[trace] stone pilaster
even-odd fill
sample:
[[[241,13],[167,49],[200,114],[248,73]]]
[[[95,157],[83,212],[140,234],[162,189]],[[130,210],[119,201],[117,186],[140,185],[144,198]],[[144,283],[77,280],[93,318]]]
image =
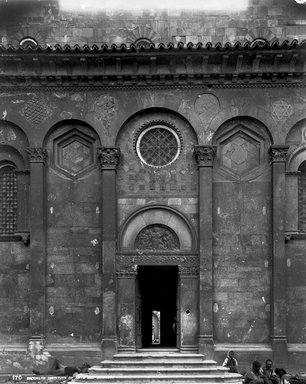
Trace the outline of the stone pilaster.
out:
[[[30,247],[30,266],[31,286],[30,309],[30,342],[35,343],[43,344],[45,336],[44,328],[45,320],[45,307],[46,303],[45,286],[46,264],[46,226],[45,219],[46,215],[45,208],[45,164],[47,157],[47,151],[43,148],[35,148],[27,148],[30,165],[30,189],[29,204],[30,208],[29,217],[29,223],[31,240]]]
[[[272,168],[272,247],[272,280],[271,315],[271,339],[273,351],[278,358],[278,362],[285,362],[287,351],[286,316],[286,309],[287,305],[286,296],[286,269],[285,246],[284,232],[285,228],[285,200],[286,196],[285,189],[285,166],[287,153],[289,147],[281,145],[274,145],[270,147],[270,156]]]
[[[197,301],[199,289],[198,279],[199,273],[199,268],[195,266],[179,266],[180,308],[180,332],[181,338],[180,351],[184,353],[197,353],[198,349],[199,320],[198,311],[198,303]]]
[[[102,277],[103,317],[102,340],[102,356],[104,359],[111,358],[117,351],[117,307],[116,298],[117,294],[116,263],[117,219],[116,179],[116,170],[120,160],[120,148],[109,148],[103,147],[98,149],[98,158],[101,166],[102,176],[102,267]]]
[[[128,270],[121,270],[117,272],[118,296],[118,333],[119,331],[118,337],[119,343],[118,348],[118,352],[136,352],[136,320],[135,316],[136,312],[136,297],[135,299],[136,285],[137,271],[132,267]]]
[[[199,281],[199,352],[204,354],[205,358],[211,359],[213,356],[214,346],[213,329],[213,266],[212,243],[212,235],[213,231],[212,224],[212,208],[213,204],[212,197],[212,169],[214,160],[216,153],[216,146],[196,146],[194,149],[194,154],[198,164],[199,176],[199,253],[200,264]]]
[[[298,191],[299,179],[300,171],[291,171],[286,173],[286,217],[285,232],[296,232],[299,230],[298,223],[298,216],[299,218],[298,209]]]

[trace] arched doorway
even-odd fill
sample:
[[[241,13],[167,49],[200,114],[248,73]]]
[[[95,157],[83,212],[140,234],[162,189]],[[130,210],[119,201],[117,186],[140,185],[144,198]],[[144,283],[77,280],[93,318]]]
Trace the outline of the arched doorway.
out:
[[[137,212],[130,218],[122,229],[120,241],[121,249],[117,256],[118,297],[119,341],[119,351],[130,351],[140,349],[149,349],[153,351],[162,348],[197,352],[198,320],[197,298],[198,292],[198,254],[194,251],[195,239],[191,227],[186,219],[175,210],[160,206],[152,206]]]
[[[136,333],[137,337],[136,344],[136,348],[177,348],[178,341],[177,336],[178,320],[177,322],[178,312],[178,266],[140,266],[138,269],[138,275],[137,294],[138,302],[136,302],[136,311],[139,315],[136,324]]]

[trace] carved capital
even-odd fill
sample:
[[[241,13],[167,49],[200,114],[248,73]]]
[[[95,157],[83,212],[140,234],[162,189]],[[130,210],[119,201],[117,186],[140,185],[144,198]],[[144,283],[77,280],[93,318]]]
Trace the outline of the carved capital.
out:
[[[45,163],[46,160],[48,156],[47,150],[45,148],[33,147],[31,148],[27,148],[27,152],[29,157],[29,162],[32,163]]]
[[[283,145],[274,145],[270,147],[269,152],[271,163],[282,162],[286,162],[289,146]]]
[[[124,267],[119,266],[116,272],[117,277],[120,278],[136,278],[138,271],[138,269],[137,265],[130,265],[128,266],[122,266]]]
[[[121,153],[120,148],[112,147],[101,147],[103,148],[99,148],[97,153],[99,161],[100,161],[101,169],[115,169],[118,167],[120,160]]]
[[[213,166],[213,162],[216,154],[217,147],[215,146],[195,146],[194,149],[194,155],[199,167],[211,167]]]

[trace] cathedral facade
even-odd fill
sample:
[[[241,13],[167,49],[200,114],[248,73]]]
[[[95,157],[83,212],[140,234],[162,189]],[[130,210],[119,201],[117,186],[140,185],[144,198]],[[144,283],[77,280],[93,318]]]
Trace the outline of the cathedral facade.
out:
[[[56,2],[48,2],[23,10],[22,22],[6,8],[0,57],[0,171],[1,189],[0,212],[0,296],[2,309],[0,314],[1,372],[14,372],[30,367],[31,358],[38,360],[45,349],[72,363],[86,359],[96,363],[117,353],[163,349],[204,354],[206,358],[221,361],[228,349],[233,349],[246,370],[252,360],[270,358],[286,367],[301,368],[306,355],[306,115],[304,18],[306,6],[293,2],[289,7],[272,1],[268,6],[259,0],[242,13],[202,14],[202,24],[188,15],[145,13],[133,20],[123,14],[87,16],[61,11]]]

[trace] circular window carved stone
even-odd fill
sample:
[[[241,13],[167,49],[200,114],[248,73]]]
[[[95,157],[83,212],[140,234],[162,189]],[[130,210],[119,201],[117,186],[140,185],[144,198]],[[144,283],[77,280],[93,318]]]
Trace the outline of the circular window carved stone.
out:
[[[174,129],[161,124],[157,124],[145,128],[139,135],[136,141],[136,152],[141,161],[145,164],[151,167],[159,168],[167,166],[173,163],[178,157],[181,151],[181,139]]]

